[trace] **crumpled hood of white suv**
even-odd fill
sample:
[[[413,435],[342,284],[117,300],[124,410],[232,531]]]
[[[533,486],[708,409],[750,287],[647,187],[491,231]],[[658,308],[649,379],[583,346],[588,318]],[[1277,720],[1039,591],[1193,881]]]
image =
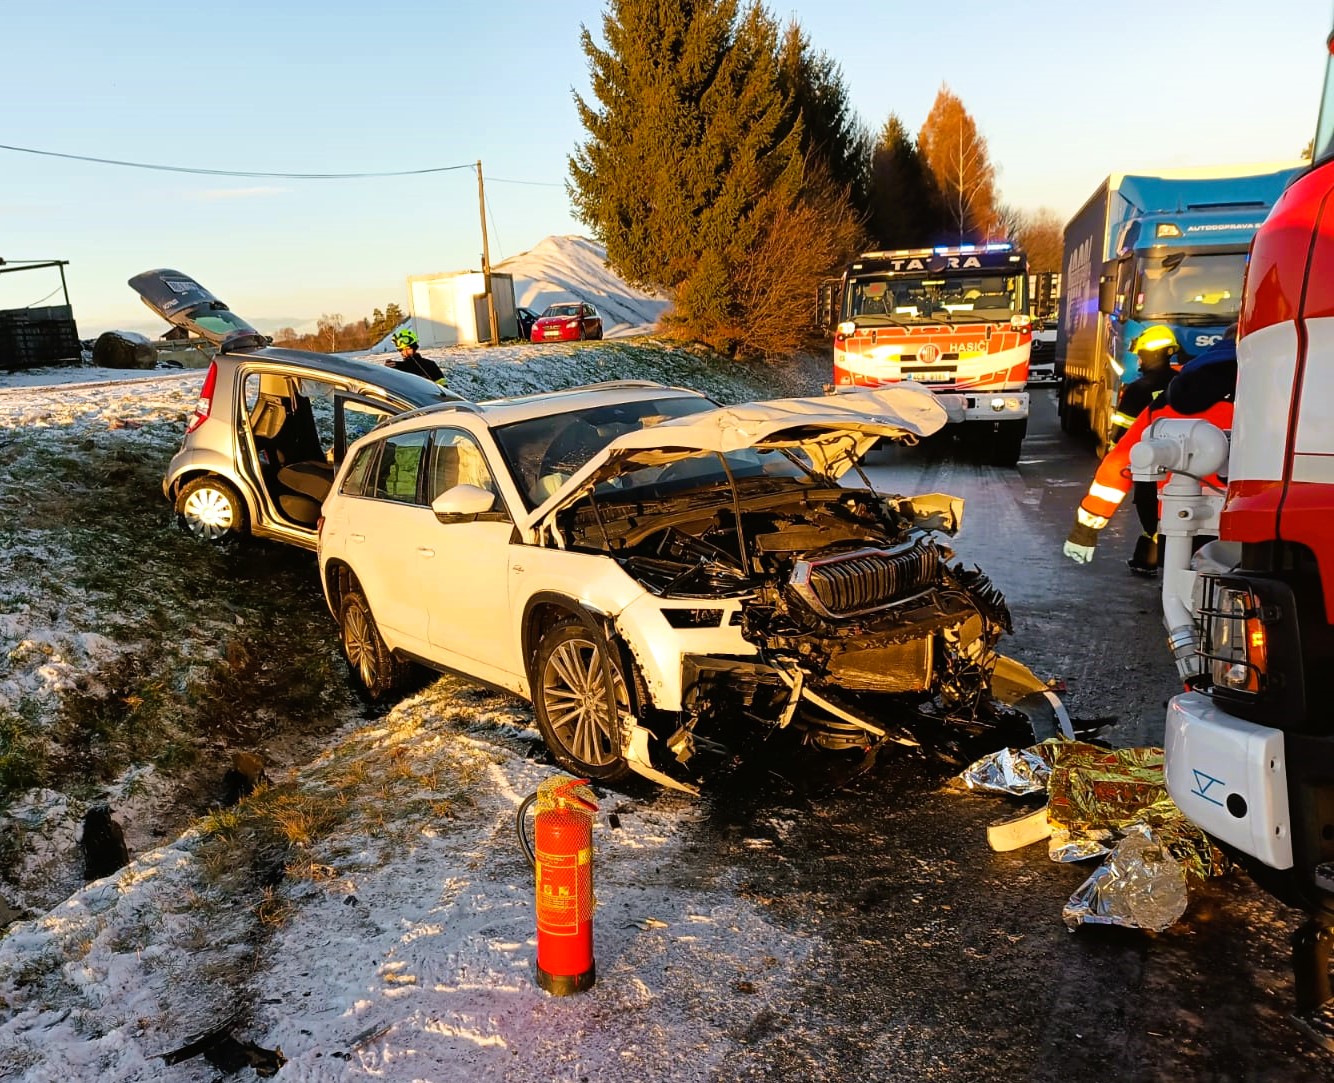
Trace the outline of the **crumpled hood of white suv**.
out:
[[[804,454],[817,472],[833,478],[841,477],[881,439],[923,438],[941,429],[950,419],[946,406],[927,388],[907,382],[881,389],[852,391],[826,396],[752,402],[684,416],[620,435],[595,455],[554,494],[526,518],[523,529],[536,528],[598,484],[627,471],[649,466],[660,466],[704,452],[724,453],[746,449],[790,449]]]

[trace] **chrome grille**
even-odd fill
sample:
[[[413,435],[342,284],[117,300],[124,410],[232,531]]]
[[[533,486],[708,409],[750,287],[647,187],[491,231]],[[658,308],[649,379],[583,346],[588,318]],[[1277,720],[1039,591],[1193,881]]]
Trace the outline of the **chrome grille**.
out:
[[[796,563],[790,582],[795,591],[817,612],[830,617],[849,617],[872,612],[919,594],[937,581],[940,562],[938,549],[927,539],[895,550],[866,549]]]

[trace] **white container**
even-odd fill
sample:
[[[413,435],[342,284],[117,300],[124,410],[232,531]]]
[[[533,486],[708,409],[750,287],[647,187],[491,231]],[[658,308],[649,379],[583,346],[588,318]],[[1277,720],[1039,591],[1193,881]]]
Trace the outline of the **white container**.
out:
[[[484,274],[478,270],[451,273],[411,276],[407,279],[411,322],[423,348],[490,342],[491,337]],[[509,274],[492,272],[491,277],[492,300],[501,339],[518,337],[513,278]]]

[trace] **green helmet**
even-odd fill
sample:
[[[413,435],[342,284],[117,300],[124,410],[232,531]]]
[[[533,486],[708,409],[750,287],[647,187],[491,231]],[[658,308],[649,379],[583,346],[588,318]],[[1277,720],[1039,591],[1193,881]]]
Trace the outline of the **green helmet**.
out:
[[[392,337],[392,341],[395,347],[399,348],[410,347],[417,347],[419,344],[419,338],[416,332],[408,328],[401,328],[394,333]]]

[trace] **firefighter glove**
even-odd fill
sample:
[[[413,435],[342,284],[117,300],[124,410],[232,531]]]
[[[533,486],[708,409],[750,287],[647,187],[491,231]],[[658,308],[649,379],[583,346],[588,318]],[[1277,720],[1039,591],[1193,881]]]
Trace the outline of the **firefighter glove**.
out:
[[[1098,539],[1098,531],[1094,528],[1081,523],[1076,523],[1063,547],[1063,554],[1078,564],[1088,564],[1093,558]]]

